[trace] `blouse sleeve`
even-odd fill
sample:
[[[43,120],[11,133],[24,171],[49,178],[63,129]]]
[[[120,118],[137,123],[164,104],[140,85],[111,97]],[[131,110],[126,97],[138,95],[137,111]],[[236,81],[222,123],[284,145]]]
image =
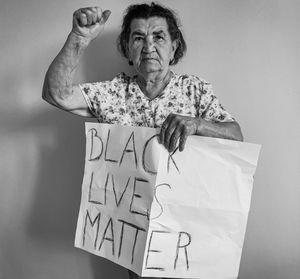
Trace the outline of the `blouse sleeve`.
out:
[[[121,94],[122,90],[121,89],[125,82],[126,84],[126,77],[124,73],[121,73],[111,80],[98,82],[94,83],[89,83],[79,84],[79,86],[88,106],[90,111],[96,118],[101,119],[103,114],[106,113],[109,107],[112,107],[120,102],[122,98]]]
[[[99,118],[100,112],[100,98],[101,94],[99,89],[98,88],[98,84],[100,83],[86,83],[82,84],[79,84],[82,94],[88,106],[91,113],[97,118]]]
[[[210,121],[221,122],[227,122],[234,121],[234,118],[225,109],[220,103],[213,91],[211,83],[207,82],[203,80],[200,80],[199,87],[200,95],[199,104],[198,109],[199,107],[199,115],[206,120]]]

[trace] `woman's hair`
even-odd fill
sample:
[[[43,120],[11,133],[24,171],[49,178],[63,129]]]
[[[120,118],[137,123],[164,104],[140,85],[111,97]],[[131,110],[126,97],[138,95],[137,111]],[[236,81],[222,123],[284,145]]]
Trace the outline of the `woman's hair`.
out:
[[[147,19],[151,17],[158,17],[165,18],[168,26],[168,30],[172,41],[177,41],[177,48],[174,55],[174,59],[170,63],[170,65],[175,65],[182,58],[186,51],[186,44],[181,31],[180,32],[178,21],[173,11],[156,3],[152,2],[151,4],[137,4],[129,6],[126,11],[123,20],[122,29],[120,34],[118,38],[118,48],[119,50],[125,58],[129,58],[127,54],[127,48],[129,41],[130,31],[130,26],[133,19]]]

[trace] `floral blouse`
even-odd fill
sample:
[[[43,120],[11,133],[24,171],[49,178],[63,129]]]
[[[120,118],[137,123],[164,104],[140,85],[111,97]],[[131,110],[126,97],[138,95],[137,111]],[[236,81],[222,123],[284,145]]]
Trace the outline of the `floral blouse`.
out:
[[[173,73],[170,81],[161,94],[152,100],[143,94],[137,82],[137,76],[129,77],[124,73],[120,73],[110,81],[81,84],[80,87],[91,112],[101,123],[117,124],[133,126],[155,127],[160,127],[170,113],[178,114],[195,117],[201,117],[206,120],[219,122],[234,121],[230,114],[224,109],[213,92],[211,84],[195,76],[189,75],[180,75]]]

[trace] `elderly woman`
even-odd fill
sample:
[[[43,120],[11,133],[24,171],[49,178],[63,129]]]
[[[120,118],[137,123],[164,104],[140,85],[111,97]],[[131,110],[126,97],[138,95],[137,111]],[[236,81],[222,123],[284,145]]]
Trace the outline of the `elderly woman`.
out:
[[[111,80],[88,84],[79,85],[73,84],[73,78],[78,64],[82,55],[92,41],[102,32],[111,12],[107,10],[103,11],[98,7],[78,9],[73,15],[73,26],[65,44],[48,69],[45,79],[43,90],[43,98],[48,102],[62,109],[78,115],[89,117],[96,117],[100,122],[105,123],[152,127],[161,127],[159,140],[169,151],[173,151],[178,143],[180,152],[184,149],[185,142],[189,135],[197,135],[237,140],[242,140],[242,135],[239,125],[221,105],[212,91],[211,85],[198,77],[173,73],[170,69],[170,65],[175,65],[182,57],[186,49],[186,45],[173,12],[168,9],[157,4],[149,4],[132,5],[128,8],[123,20],[122,30],[119,39],[119,49],[136,71],[136,76],[130,77],[123,73],[119,74]]]
[[[161,127],[159,140],[171,153],[178,146],[181,152],[189,135],[197,135],[237,140],[243,140],[239,125],[221,105],[212,91],[211,85],[198,77],[173,73],[170,69],[170,65],[175,65],[183,56],[186,50],[186,45],[176,19],[172,11],[155,3],[134,5],[130,6],[127,10],[123,20],[122,30],[118,41],[120,51],[136,71],[136,75],[130,77],[123,73],[116,75],[112,80],[78,85],[73,84],[73,77],[77,66],[82,55],[92,41],[102,32],[111,12],[107,10],[103,11],[98,7],[78,9],[73,15],[73,26],[65,44],[50,66],[46,75],[43,90],[43,98],[52,105],[75,114],[87,117],[96,117],[99,122],[134,126]],[[134,274],[130,273],[130,278],[137,278]]]

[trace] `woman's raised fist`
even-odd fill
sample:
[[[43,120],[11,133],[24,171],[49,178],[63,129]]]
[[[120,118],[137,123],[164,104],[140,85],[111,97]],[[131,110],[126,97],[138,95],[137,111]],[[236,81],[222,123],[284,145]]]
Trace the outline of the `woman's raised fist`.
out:
[[[72,32],[79,36],[81,36],[91,41],[92,40],[96,38],[103,30],[106,22],[112,11],[108,10],[102,11],[103,10],[99,7],[90,7],[86,8],[82,8],[75,11],[73,15],[73,23]]]

